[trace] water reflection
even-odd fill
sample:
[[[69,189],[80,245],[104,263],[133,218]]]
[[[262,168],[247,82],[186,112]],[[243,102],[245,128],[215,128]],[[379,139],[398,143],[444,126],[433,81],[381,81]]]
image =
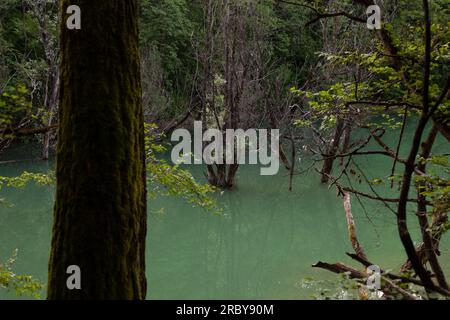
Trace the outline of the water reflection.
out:
[[[218,197],[225,208],[224,214],[219,216],[191,207],[182,200],[171,197],[161,197],[149,200],[149,224],[147,248],[148,299],[294,299],[309,298],[313,290],[299,284],[305,276],[320,279],[335,279],[335,276],[325,271],[312,269],[311,265],[319,260],[331,262],[350,262],[345,256],[345,252],[351,250],[347,236],[347,228],[341,202],[333,191],[321,185],[315,173],[295,177],[293,193],[288,191],[288,178],[282,173],[274,177],[261,177],[257,167],[245,166],[239,170],[237,189]],[[0,207],[0,259],[6,259],[15,248],[19,248],[19,258],[16,264],[16,272],[31,274],[45,282],[47,278],[47,264],[50,244],[54,188],[30,186],[20,190],[5,189],[0,192],[0,196],[15,204],[12,208]],[[398,269],[404,260],[393,217],[383,209],[369,202],[364,202],[369,217],[355,200],[353,209],[359,236],[372,260],[382,264],[384,268]],[[16,176],[24,170],[35,172],[44,172],[53,167],[53,163],[25,161],[0,166],[0,175]],[[380,162],[360,163],[374,176],[388,164]],[[444,267],[450,265],[447,241],[443,239],[442,258]],[[202,178],[202,168],[191,168],[197,177]],[[0,299],[10,297],[0,290]],[[154,213],[164,207],[164,214]]]

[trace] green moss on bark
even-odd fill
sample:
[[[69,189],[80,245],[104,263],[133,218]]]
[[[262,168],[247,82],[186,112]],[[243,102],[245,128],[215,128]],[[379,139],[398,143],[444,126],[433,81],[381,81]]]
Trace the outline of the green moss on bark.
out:
[[[61,5],[62,18],[68,16],[64,14],[68,5],[79,5],[82,13],[82,30],[67,30],[65,18],[61,21],[60,116],[57,153],[57,186],[51,255],[49,265],[48,299],[144,299],[146,293],[145,262],[146,210],[144,135],[138,48],[137,0],[115,0],[101,1],[79,0],[74,1],[62,0]],[[82,273],[82,290],[68,290],[66,286],[67,275],[66,270],[69,265],[79,265]]]

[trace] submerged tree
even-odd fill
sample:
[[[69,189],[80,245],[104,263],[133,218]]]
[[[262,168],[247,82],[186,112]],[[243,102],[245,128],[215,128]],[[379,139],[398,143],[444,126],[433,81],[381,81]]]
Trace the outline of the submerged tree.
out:
[[[444,297],[450,297],[448,281],[438,258],[440,254],[439,246],[442,236],[449,230],[448,223],[449,201],[448,156],[433,148],[439,134],[448,140],[448,117],[450,90],[450,79],[448,67],[448,53],[450,34],[447,26],[431,18],[440,6],[433,7],[429,1],[421,0],[420,19],[410,21],[399,26],[385,22],[382,29],[376,31],[377,46],[368,54],[357,50],[338,54],[324,54],[327,60],[346,66],[356,65],[369,72],[367,76],[350,81],[335,82],[329,89],[317,92],[300,92],[307,98],[311,112],[316,117],[300,123],[312,126],[319,118],[330,117],[339,132],[339,120],[345,117],[352,120],[357,129],[368,132],[367,138],[354,142],[339,150],[340,136],[335,138],[337,147],[323,155],[325,160],[345,159],[346,164],[341,171],[333,176],[330,168],[324,173],[343,197],[350,238],[355,252],[347,254],[365,267],[373,266],[357,239],[350,204],[350,194],[378,201],[396,216],[398,233],[408,259],[404,264],[399,275],[381,270],[383,282],[381,290],[388,299],[399,297],[405,299],[432,298],[437,292]],[[397,182],[400,190],[398,197],[385,197],[376,190],[375,185],[385,183],[383,179],[370,180],[354,159],[360,156],[370,156],[373,160],[375,155],[390,157],[393,162],[386,180],[392,189]],[[320,262],[313,266],[339,273],[346,273],[352,278],[365,281],[371,274],[340,263],[332,264]],[[415,246],[408,222],[412,205],[416,206],[415,215],[420,229],[421,245]],[[359,23],[365,20],[343,11],[317,11],[315,21],[336,16],[344,16]],[[387,130],[397,126],[401,128],[396,146],[391,146],[383,139]],[[369,193],[352,186],[353,176],[367,183],[370,189]],[[406,146],[405,129],[407,123],[412,123],[415,129],[410,145]],[[353,4],[372,5],[373,1],[354,0]],[[372,140],[381,149],[367,150]],[[401,11],[397,20],[404,19],[408,11]],[[404,156],[401,151],[404,146],[410,151]],[[403,1],[400,8],[406,10]]]
[[[96,1],[80,0],[71,3],[62,0],[60,9],[63,18],[69,4],[78,4],[82,13],[81,30],[67,30],[65,18],[61,22],[60,106],[56,173],[57,185],[52,244],[49,268],[48,299],[144,299],[146,294],[145,261],[146,208],[144,128],[141,100],[140,66],[138,44],[137,1],[114,0],[108,1]],[[72,265],[80,266],[81,273],[81,290],[69,290],[66,285],[67,268]]]

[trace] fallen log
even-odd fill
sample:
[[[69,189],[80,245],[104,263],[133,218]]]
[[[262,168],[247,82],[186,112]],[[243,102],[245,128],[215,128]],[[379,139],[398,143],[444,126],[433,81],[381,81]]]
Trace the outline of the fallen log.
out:
[[[30,136],[36,134],[44,134],[52,130],[56,129],[59,125],[52,125],[50,126],[38,128],[20,128],[14,129],[8,128],[0,129],[0,137],[17,137]]]
[[[318,268],[319,268],[327,270],[337,274],[348,273],[349,275],[352,279],[363,279],[368,278],[366,274],[354,268],[338,262],[339,263],[331,264],[319,261],[311,267]]]

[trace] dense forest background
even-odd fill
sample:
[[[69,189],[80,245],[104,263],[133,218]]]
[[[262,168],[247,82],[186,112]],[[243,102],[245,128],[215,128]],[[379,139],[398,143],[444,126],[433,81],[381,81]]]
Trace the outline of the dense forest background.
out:
[[[149,184],[161,184],[172,194],[181,196],[194,205],[217,211],[217,205],[211,194],[218,190],[233,189],[240,184],[236,177],[239,165],[212,165],[205,168],[206,184],[195,182],[189,172],[167,163],[158,153],[168,149],[167,137],[178,127],[191,128],[194,120],[201,120],[209,128],[227,129],[276,128],[281,130],[280,159],[291,189],[294,177],[309,171],[316,172],[318,180],[336,189],[344,204],[351,242],[355,252],[349,255],[364,267],[373,265],[356,236],[352,219],[350,197],[356,196],[378,202],[397,217],[399,236],[408,258],[400,272],[384,274],[382,290],[386,297],[412,299],[433,294],[448,298],[450,291],[446,278],[448,267],[439,264],[439,241],[450,227],[448,220],[450,190],[448,158],[450,150],[433,150],[436,139],[450,140],[450,7],[448,0],[421,1],[317,0],[253,0],[163,0],[159,1],[141,0],[138,11],[142,101],[147,139],[147,172]],[[52,158],[58,139],[60,88],[60,24],[58,0],[0,0],[0,153],[6,154],[15,145],[26,143],[38,145],[43,161]],[[381,177],[369,180],[355,162],[356,157],[388,157],[392,164]],[[42,184],[52,183],[52,175],[25,173],[18,177],[0,177],[0,186],[21,186],[32,180]],[[369,275],[348,265],[319,263],[315,266],[346,275],[363,282]],[[381,7],[382,27],[379,31],[367,28],[367,7],[375,3]],[[422,243],[412,243],[405,217],[410,218],[422,231]],[[13,279],[5,272],[4,287],[26,279]],[[391,190],[388,196],[377,194],[376,187],[382,185]],[[415,127],[411,137],[404,137],[407,125]],[[300,155],[309,159],[307,168],[299,164]],[[394,131],[397,137],[387,142],[383,137]]]

